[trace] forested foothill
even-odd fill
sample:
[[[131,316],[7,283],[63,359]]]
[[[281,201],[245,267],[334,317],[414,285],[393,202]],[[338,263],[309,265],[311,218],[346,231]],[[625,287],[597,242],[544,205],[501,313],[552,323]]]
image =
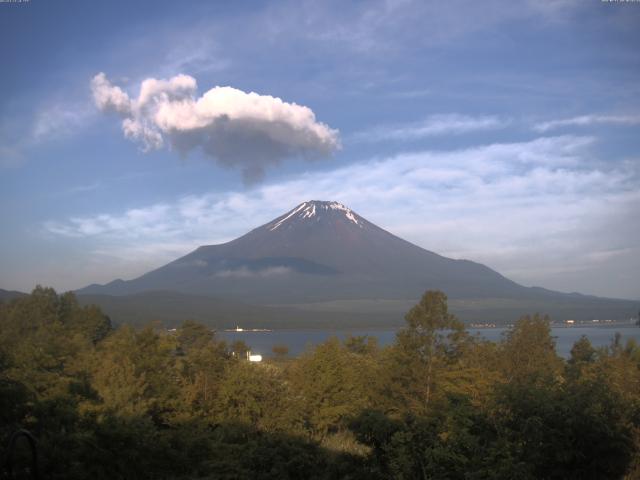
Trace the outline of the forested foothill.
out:
[[[36,440],[40,478],[62,479],[608,479],[640,479],[640,347],[632,339],[623,345],[617,336],[608,347],[595,349],[585,336],[576,342],[567,361],[557,355],[548,319],[539,315],[523,316],[497,344],[469,334],[464,325],[448,312],[446,295],[431,290],[406,314],[406,323],[393,345],[381,349],[373,338],[352,337],[342,342],[334,338],[290,359],[283,345],[273,359],[258,364],[246,361],[205,326],[188,320],[172,333],[154,324],[138,330],[126,325],[115,328],[97,306],[80,306],[72,292],[59,295],[52,289],[37,287],[30,295],[0,303],[0,444],[3,466],[0,478],[10,478],[7,465],[9,437],[21,428],[30,432]],[[28,478],[31,460],[27,442],[18,439],[10,453],[14,478]]]

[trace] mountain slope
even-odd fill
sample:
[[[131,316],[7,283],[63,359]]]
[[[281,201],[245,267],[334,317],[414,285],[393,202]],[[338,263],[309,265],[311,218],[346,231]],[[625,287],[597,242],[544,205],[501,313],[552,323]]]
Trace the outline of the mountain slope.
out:
[[[78,295],[78,301],[83,305],[98,304],[115,324],[126,324],[140,326],[153,322],[159,322],[169,328],[179,326],[185,319],[194,320],[217,329],[234,328],[239,325],[245,328],[267,327],[271,329],[294,328],[298,327],[315,328],[339,327],[347,324],[353,327],[379,327],[400,326],[402,322],[402,314],[398,311],[360,312],[347,309],[342,309],[329,315],[325,311],[284,307],[275,307],[245,304],[218,298],[163,291],[148,291],[136,294],[116,296],[93,294]]]
[[[28,294],[22,292],[16,291],[11,291],[0,289],[0,301],[8,302],[9,301],[15,298],[19,298],[27,295]]]
[[[308,201],[273,220],[228,243],[204,246],[164,266],[130,281],[117,280],[104,286],[92,285],[77,292],[81,294],[128,295],[160,290],[185,294],[223,298],[229,301],[257,304],[283,305],[320,304],[328,302],[360,300],[416,300],[427,289],[442,289],[453,300],[465,301],[494,299],[500,305],[503,300],[520,301],[529,306],[553,304],[570,306],[602,304],[606,300],[577,294],[566,294],[538,288],[523,287],[485,266],[471,261],[449,259],[410,243],[378,227],[338,202]],[[616,315],[626,316],[634,311],[633,303],[608,299],[606,304],[615,306]],[[569,306],[565,315],[572,315]]]
[[[204,246],[167,265],[128,282],[116,281],[104,286],[90,286],[80,292],[119,295],[161,289],[193,294],[224,296],[251,302],[290,303],[355,298],[413,298],[427,288],[439,288],[456,298],[473,298],[491,296],[510,298],[537,297],[541,293],[520,286],[485,266],[470,261],[448,259],[403,240],[378,227],[337,202],[312,201],[303,203],[287,213],[233,241],[219,245]]]

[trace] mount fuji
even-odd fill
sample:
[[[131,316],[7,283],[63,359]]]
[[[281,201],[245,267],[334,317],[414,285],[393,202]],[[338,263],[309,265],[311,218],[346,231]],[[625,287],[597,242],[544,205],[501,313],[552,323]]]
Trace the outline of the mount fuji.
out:
[[[175,261],[129,281],[117,280],[105,285],[91,285],[76,292],[99,303],[109,297],[109,304],[123,303],[115,297],[132,296],[143,299],[146,293],[161,291],[176,297],[175,303],[184,302],[184,315],[189,316],[189,302],[181,296],[222,299],[226,301],[281,309],[278,315],[295,310],[297,317],[304,317],[303,312],[316,314],[370,317],[396,319],[428,289],[440,289],[449,296],[454,311],[467,320],[506,320],[531,311],[541,311],[572,318],[629,318],[635,311],[635,302],[556,292],[537,287],[523,287],[486,266],[467,260],[450,259],[424,249],[400,238],[375,225],[340,203],[327,201],[307,201],[269,222],[228,243],[202,246]]]

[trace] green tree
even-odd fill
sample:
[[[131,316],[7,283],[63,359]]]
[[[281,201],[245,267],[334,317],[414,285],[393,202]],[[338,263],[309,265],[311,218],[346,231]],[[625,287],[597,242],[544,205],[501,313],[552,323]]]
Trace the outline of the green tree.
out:
[[[130,327],[126,326],[120,328],[101,343],[96,350],[91,360],[91,378],[92,384],[102,401],[96,405],[94,401],[89,403],[102,412],[120,412],[129,416],[136,415],[148,415],[156,422],[163,425],[170,424],[175,413],[181,407],[180,378],[176,363],[177,342],[174,336],[156,331],[149,327],[137,331]]]
[[[344,343],[345,346],[350,352],[362,355],[375,355],[379,350],[377,338],[370,336],[366,335],[360,336],[352,336],[350,335],[345,338]]]
[[[447,298],[445,294],[439,291],[427,291],[422,297],[419,303],[410,310],[405,317],[407,326],[398,332],[395,345],[388,353],[387,363],[389,367],[389,382],[390,394],[397,406],[399,404],[416,412],[425,412],[433,398],[438,374],[458,361],[469,338],[464,326],[456,317],[448,312]]]
[[[596,361],[583,368],[582,375],[583,382],[587,380],[601,384],[611,391],[623,398],[625,403],[629,406],[626,412],[628,423],[632,427],[633,433],[635,454],[627,479],[640,478],[640,345],[632,338],[623,344],[620,334],[616,334],[608,347],[598,349]]]
[[[567,362],[566,370],[568,378],[577,378],[582,376],[584,370],[595,362],[597,355],[597,351],[586,336],[582,335],[574,344],[570,352],[570,357]]]
[[[239,359],[243,359],[246,357],[246,353],[250,351],[250,347],[242,340],[236,340],[231,343],[230,347],[230,351],[232,355]]]
[[[313,350],[304,354],[288,369],[288,379],[299,403],[307,428],[313,433],[322,437],[330,431],[341,429],[345,420],[354,416],[363,409],[372,405],[377,388],[378,375],[375,362],[371,359],[348,351],[335,336]]]
[[[557,355],[555,341],[551,334],[550,317],[536,314],[532,317],[527,315],[520,318],[511,329],[507,331],[505,337],[500,346],[502,359],[501,369],[507,382],[542,383],[547,383],[561,380],[563,368],[563,359]]]
[[[390,418],[380,412],[364,412],[349,425],[354,429],[359,440],[372,447],[372,456],[386,478],[403,479],[441,479],[494,478],[482,473],[486,454],[486,446],[492,441],[491,428],[483,414],[473,407],[465,396],[453,396],[447,400],[448,409],[432,409],[427,415],[418,417],[411,415],[404,417],[401,421]]]
[[[95,305],[90,305],[83,307],[80,306],[74,293],[72,292],[66,292],[59,297],[58,315],[63,324],[68,327],[69,331],[75,334],[79,334],[86,339],[95,345],[106,337],[112,330],[111,322],[108,316],[104,315],[100,308]]]
[[[595,359],[596,351],[593,347],[589,339],[584,335],[582,335],[579,340],[575,342],[570,352],[570,358],[568,362],[570,364],[588,363],[592,363]]]
[[[144,415],[148,413],[151,401],[150,396],[150,388],[146,376],[146,372],[136,364],[136,332],[130,327],[125,327],[120,328],[104,342],[100,346],[93,357],[92,366],[92,385],[100,398],[99,410],[125,416]]]
[[[184,352],[211,347],[214,341],[214,334],[212,330],[206,326],[192,320],[185,320],[176,333],[179,348]]]
[[[178,343],[175,362],[175,366],[179,380],[179,394],[180,400],[176,408],[175,419],[184,421],[196,418],[203,419],[211,419],[216,395],[227,365],[229,361],[229,357],[225,343],[216,341],[215,336],[211,330],[205,326],[188,320],[176,332]]]
[[[621,478],[627,469],[634,452],[632,434],[627,418],[628,407],[623,398],[600,381],[582,381],[564,384],[516,383],[506,384],[499,389],[492,414],[496,432],[496,439],[487,457],[499,474],[497,478],[512,478],[515,471],[517,478],[532,479],[603,479]]]
[[[292,430],[295,418],[293,407],[290,401],[290,394],[279,370],[270,365],[239,361],[229,363],[220,384],[214,406],[218,422],[228,421],[245,423],[263,431],[281,431]]]
[[[67,293],[60,296],[53,289],[37,286],[29,296],[16,299],[0,309],[0,346],[12,366],[5,371],[8,377],[22,384],[41,398],[64,397],[85,373],[84,356],[91,351],[96,343],[105,337],[111,331],[110,320],[96,307],[80,307],[73,293]]]

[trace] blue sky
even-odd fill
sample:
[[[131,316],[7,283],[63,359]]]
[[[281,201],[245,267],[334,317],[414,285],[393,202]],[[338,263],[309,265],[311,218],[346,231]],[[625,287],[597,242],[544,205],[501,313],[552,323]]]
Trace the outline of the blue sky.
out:
[[[229,241],[308,199],[338,200],[380,226],[427,249],[449,256],[482,262],[521,284],[623,298],[640,298],[640,3],[581,0],[552,1],[222,2],[96,2],[32,0],[26,3],[0,3],[0,61],[0,217],[1,223],[0,288],[29,290],[38,282],[63,290],[119,278],[132,278],[202,245]]]

